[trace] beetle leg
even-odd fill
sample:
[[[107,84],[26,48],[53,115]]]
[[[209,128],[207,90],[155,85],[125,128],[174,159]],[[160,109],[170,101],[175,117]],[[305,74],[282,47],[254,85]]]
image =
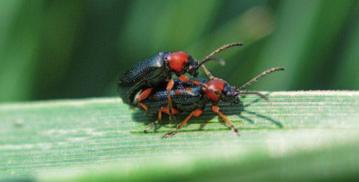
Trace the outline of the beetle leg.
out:
[[[161,110],[161,120],[162,118],[162,113],[165,113],[169,115],[169,113],[168,106],[166,107],[161,107],[160,112]],[[172,107],[171,113],[174,114],[174,115],[179,113],[179,111],[177,109],[173,108]]]
[[[156,125],[155,122],[152,122],[148,124],[144,130],[144,133],[149,133],[149,129],[150,130]]]
[[[168,111],[166,107],[161,107],[158,112],[157,115],[157,120],[148,124],[144,131],[146,133],[148,133],[149,130],[153,128],[154,128],[154,132],[155,131],[158,129],[157,125],[161,123],[162,119],[162,113],[168,113]],[[174,112],[178,112],[176,111],[178,110],[174,111]]]
[[[162,120],[162,114],[163,110],[162,112],[163,107],[162,106],[159,112],[158,111],[157,121],[160,123]]]
[[[203,109],[197,109],[193,111],[177,126],[176,130],[166,133],[163,137],[164,138],[168,138],[173,136],[184,126],[185,126],[192,117],[198,117],[202,115],[203,111]]]
[[[219,106],[215,105],[212,105],[211,110],[215,113],[224,121],[226,125],[230,128],[237,134],[238,134],[238,130],[228,118],[226,115],[221,112]]]
[[[195,86],[199,86],[204,85],[202,83],[196,80],[191,80],[191,81]]]
[[[186,117],[177,127],[178,131],[180,129],[187,124],[188,121],[194,116],[194,117],[198,117],[202,115],[203,111],[202,109],[197,109],[193,111],[192,111],[189,116]]]
[[[185,75],[181,75],[180,77],[179,75],[179,80],[182,82],[187,83],[185,82],[189,82],[196,86],[204,86],[204,84],[199,81],[195,80],[191,80]]]
[[[148,88],[144,90],[143,90],[140,95],[137,96],[135,100],[136,100],[137,105],[141,108],[146,111],[148,110],[148,106],[141,102],[142,101],[148,98],[152,92],[153,88]]]
[[[162,114],[165,113],[169,115],[170,115],[170,113],[168,107],[168,106],[166,107],[161,107],[159,112],[158,115],[158,121],[161,122],[162,120]],[[173,108],[171,110],[172,115],[175,115],[179,113],[179,111],[177,109]]]
[[[147,105],[140,102],[139,104],[138,102],[138,106],[141,108],[145,111],[149,110],[148,109],[148,106]]]
[[[173,120],[172,116],[172,112],[171,112],[173,107],[172,106],[172,99],[170,93],[174,86],[174,80],[172,79],[171,78],[167,84],[166,90],[167,94],[168,105],[169,117],[171,122]]]
[[[199,86],[203,85],[203,86],[205,85],[200,82],[196,80],[191,80],[185,75],[180,75],[179,78],[180,81],[184,83],[190,83],[196,86]],[[189,94],[192,95],[194,95],[192,91],[192,88],[191,87],[188,87],[183,89],[184,90]]]
[[[185,75],[181,75],[177,78],[181,81],[184,82],[189,82],[189,78]]]
[[[136,101],[140,102],[148,98],[152,92],[153,90],[153,88],[148,88],[144,90],[143,90],[139,96],[137,98],[136,96]]]
[[[160,125],[162,121],[162,113],[166,112],[165,111],[165,108],[163,107],[161,107],[157,115],[157,121],[155,121],[154,126],[155,126],[154,131],[158,131],[157,130],[159,127],[156,125]]]

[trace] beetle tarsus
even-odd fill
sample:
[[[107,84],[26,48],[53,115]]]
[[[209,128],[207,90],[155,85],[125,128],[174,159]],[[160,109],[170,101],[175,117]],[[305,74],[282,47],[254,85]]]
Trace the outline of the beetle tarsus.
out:
[[[235,134],[236,136],[240,136],[239,131],[238,129],[234,127],[233,129],[232,127],[232,130]]]
[[[156,131],[160,128],[159,121],[155,121],[150,123],[149,123],[144,130],[144,133],[149,133],[151,129],[152,130],[154,131],[152,132],[158,132]]]
[[[152,130],[154,128],[155,124],[156,123],[152,122],[148,124],[144,130],[144,133],[149,133],[151,129]]]
[[[148,110],[148,106],[146,104],[139,102],[138,105],[139,107],[143,109],[143,110],[147,112]]]

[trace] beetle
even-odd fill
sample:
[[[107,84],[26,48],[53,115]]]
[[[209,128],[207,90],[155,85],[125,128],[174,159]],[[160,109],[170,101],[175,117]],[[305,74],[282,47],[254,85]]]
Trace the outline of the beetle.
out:
[[[229,84],[229,83],[222,79],[212,76],[212,78],[204,81],[200,81],[199,85],[184,86],[180,80],[176,81],[173,89],[170,93],[173,100],[173,107],[172,114],[178,114],[184,112],[188,112],[189,114],[184,120],[177,125],[176,130],[170,132],[164,135],[165,138],[175,135],[183,126],[185,126],[192,117],[200,117],[202,114],[206,105],[211,104],[211,111],[218,115],[225,123],[230,128],[236,133],[238,134],[238,130],[228,118],[221,110],[219,104],[221,102],[236,104],[240,103],[239,97],[244,95],[255,94],[267,100],[266,96],[259,92],[251,91],[246,91],[245,89],[262,77],[271,73],[284,70],[284,68],[276,67],[274,68],[270,68],[259,74],[238,88]],[[160,122],[163,114],[170,114],[167,105],[167,90],[160,90],[144,100],[144,103],[154,108],[157,108],[157,121]]]
[[[211,53],[204,59],[202,61],[198,61],[184,51],[168,52],[161,52],[139,63],[125,72],[118,82],[118,87],[120,90],[120,95],[124,101],[126,103],[133,106],[138,106],[147,112],[148,106],[142,102],[153,93],[155,88],[165,86],[167,94],[168,108],[172,108],[172,101],[170,92],[174,86],[174,81],[171,76],[174,74],[183,82],[193,82],[185,74],[187,73],[193,77],[197,77],[198,73],[198,68],[202,66],[210,60],[215,60],[213,56],[218,53],[226,49],[237,46],[242,46],[243,44],[238,42],[226,44],[218,48]]]

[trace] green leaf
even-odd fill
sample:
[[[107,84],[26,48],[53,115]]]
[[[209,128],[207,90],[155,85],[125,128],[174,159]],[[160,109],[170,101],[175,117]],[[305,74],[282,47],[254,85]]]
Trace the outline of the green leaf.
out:
[[[208,112],[199,119],[195,119],[179,133],[172,138],[166,139],[160,137],[166,132],[172,130],[171,125],[163,125],[157,133],[144,133],[145,123],[151,121],[140,111],[130,109],[116,98],[38,102],[0,105],[0,179],[27,179],[37,181],[112,181],[116,180],[147,181],[169,180],[174,181],[207,181],[272,180],[295,181],[321,180],[346,181],[350,179],[357,179],[357,170],[359,166],[359,124],[358,120],[359,110],[359,92],[341,92],[315,91],[311,92],[278,92],[268,93],[271,102],[266,102],[255,97],[242,98],[243,107],[223,105],[224,111],[240,130],[240,136],[236,136]],[[211,119],[202,131],[197,130],[206,119]]]

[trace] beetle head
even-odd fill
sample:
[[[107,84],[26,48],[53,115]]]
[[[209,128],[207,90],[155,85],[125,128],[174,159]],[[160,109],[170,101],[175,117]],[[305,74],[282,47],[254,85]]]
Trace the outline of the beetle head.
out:
[[[204,88],[203,89],[207,97],[213,102],[218,102],[221,100],[225,102],[228,102],[236,104],[239,103],[239,97],[238,99],[239,92],[236,87],[234,87],[230,85],[225,81],[221,79],[217,78],[215,78],[208,81],[208,82],[204,84]]]
[[[229,85],[231,84],[226,83],[224,88],[222,92],[222,96],[221,99],[225,102],[236,104],[240,103],[239,102],[239,91],[236,87]]]
[[[182,74],[186,71],[185,69],[190,61],[190,56],[186,53],[182,51],[180,51],[176,52],[169,53],[165,56],[165,60],[166,60],[168,65],[170,69],[178,75]]]

